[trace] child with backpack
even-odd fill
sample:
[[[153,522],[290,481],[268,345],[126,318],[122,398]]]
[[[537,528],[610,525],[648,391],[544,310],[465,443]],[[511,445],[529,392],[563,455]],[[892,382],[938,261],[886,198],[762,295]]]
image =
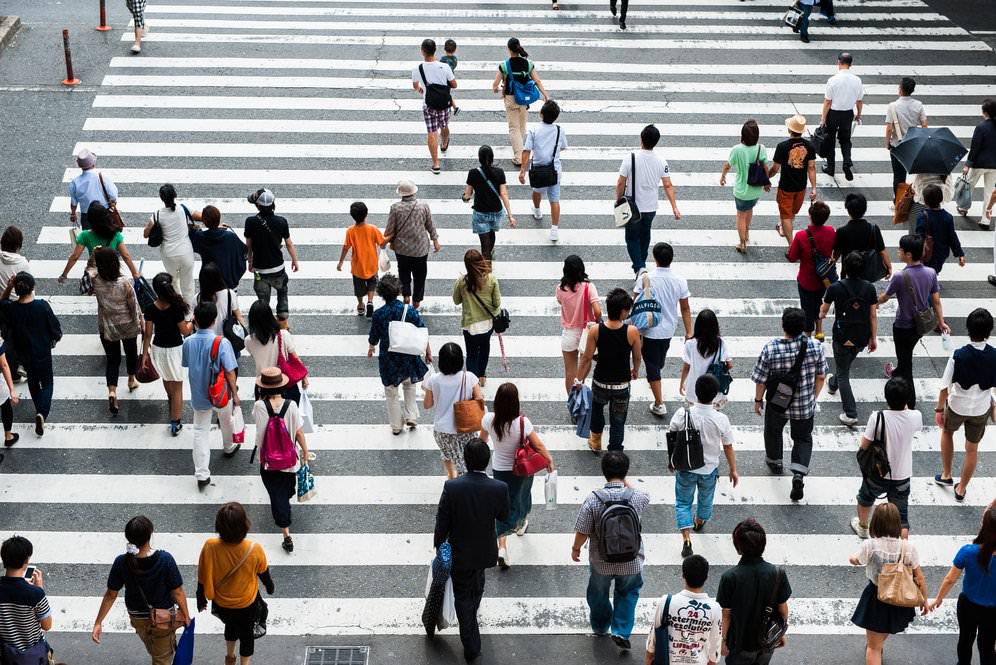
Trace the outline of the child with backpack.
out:
[[[341,271],[348,252],[352,249],[351,270],[354,294],[357,299],[357,315],[372,318],[374,309],[373,302],[374,293],[376,288],[379,265],[378,248],[383,247],[386,242],[382,233],[377,227],[367,223],[368,208],[363,202],[353,202],[350,207],[350,215],[354,221],[354,225],[346,230],[345,238],[336,270]],[[364,295],[367,299],[364,311]]]
[[[966,263],[965,254],[956,231],[953,218],[950,213],[942,209],[943,193],[938,185],[929,185],[923,189],[924,202],[926,206],[917,216],[915,228],[916,234],[924,238],[925,245],[922,260],[924,265],[933,268],[939,275],[948,256],[952,254],[957,258],[960,267],[964,267]]]
[[[283,535],[282,548],[290,554],[293,550],[293,543],[289,530],[291,523],[291,509],[290,500],[297,492],[297,473],[303,462],[308,460],[309,453],[303,427],[303,420],[296,403],[281,396],[288,383],[288,378],[278,367],[263,369],[256,383],[261,397],[253,407],[256,436],[256,445],[253,456],[259,451],[261,478],[269,496],[272,516]]]
[[[438,59],[439,61],[448,65],[454,73],[458,65],[458,58],[456,55],[457,45],[454,39],[447,39],[444,43],[444,55]],[[451,92],[450,106],[455,117],[460,111],[453,98]]]

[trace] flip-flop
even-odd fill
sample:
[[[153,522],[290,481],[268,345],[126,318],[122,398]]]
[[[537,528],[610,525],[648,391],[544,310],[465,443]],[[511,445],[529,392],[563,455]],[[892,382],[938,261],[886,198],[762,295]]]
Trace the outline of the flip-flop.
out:
[[[449,145],[449,141],[446,142],[446,143],[440,146],[440,148],[441,152],[445,153],[448,149]]]

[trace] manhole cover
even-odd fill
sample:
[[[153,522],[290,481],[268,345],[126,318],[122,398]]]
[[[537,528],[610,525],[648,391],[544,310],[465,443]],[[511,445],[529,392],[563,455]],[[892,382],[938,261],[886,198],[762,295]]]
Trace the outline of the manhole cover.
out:
[[[369,653],[369,647],[365,646],[351,647],[317,646],[309,646],[306,651],[305,665],[368,665]]]

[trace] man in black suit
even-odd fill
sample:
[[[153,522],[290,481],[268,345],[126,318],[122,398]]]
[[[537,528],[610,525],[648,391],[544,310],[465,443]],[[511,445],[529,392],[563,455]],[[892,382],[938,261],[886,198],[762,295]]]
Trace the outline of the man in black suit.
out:
[[[448,540],[452,549],[452,566],[451,573],[457,614],[465,657],[468,662],[474,661],[480,656],[481,644],[477,615],[484,589],[485,569],[496,566],[498,552],[495,521],[508,518],[510,503],[507,485],[503,482],[489,478],[484,472],[490,460],[490,448],[480,438],[474,438],[463,448],[467,474],[445,482],[436,516],[434,548]]]

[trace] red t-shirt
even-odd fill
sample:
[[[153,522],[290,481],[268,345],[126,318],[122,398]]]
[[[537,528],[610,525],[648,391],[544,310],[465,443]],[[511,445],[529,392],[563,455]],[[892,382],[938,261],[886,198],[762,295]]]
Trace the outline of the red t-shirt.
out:
[[[790,261],[800,263],[797,279],[802,288],[811,291],[819,291],[824,288],[822,281],[816,274],[812,250],[806,230],[796,232],[789,250],[788,255]],[[826,225],[816,226],[810,224],[807,229],[812,232],[817,249],[824,257],[831,257],[836,233],[834,228]]]

